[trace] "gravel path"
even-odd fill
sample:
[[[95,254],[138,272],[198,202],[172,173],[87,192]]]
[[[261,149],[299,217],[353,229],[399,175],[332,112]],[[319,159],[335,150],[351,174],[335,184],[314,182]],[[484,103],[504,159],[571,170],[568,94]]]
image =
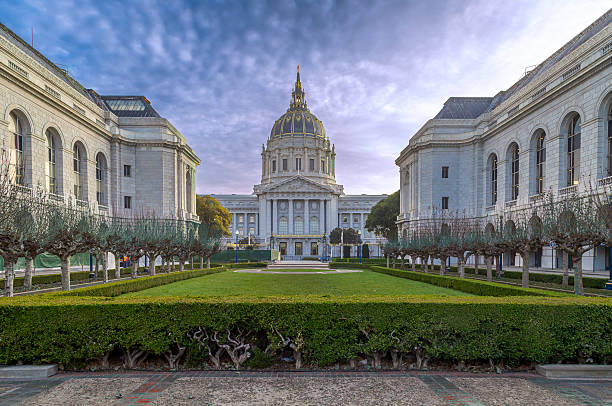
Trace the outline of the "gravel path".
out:
[[[529,373],[496,375],[447,372],[383,371],[379,372],[306,371],[300,372],[205,371],[183,372],[136,372],[62,373],[45,380],[23,382],[0,380],[0,406],[11,405],[154,405],[349,405],[463,405],[467,406],[528,405],[546,406],[591,405],[612,405],[612,380],[549,380]]]

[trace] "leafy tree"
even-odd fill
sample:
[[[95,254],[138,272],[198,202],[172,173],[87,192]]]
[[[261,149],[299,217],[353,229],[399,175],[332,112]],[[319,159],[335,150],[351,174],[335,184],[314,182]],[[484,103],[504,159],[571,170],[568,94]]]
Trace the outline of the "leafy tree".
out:
[[[210,196],[197,196],[196,201],[196,214],[199,216],[201,223],[206,224],[209,228],[217,229],[224,235],[231,235],[229,228],[232,216],[230,212],[225,208],[214,198]]]
[[[394,239],[397,234],[397,227],[396,225],[397,217],[400,213],[400,191],[396,191],[396,192],[381,200],[373,206],[370,213],[367,218],[365,226],[368,231],[373,232],[380,236],[384,237],[388,240]]]
[[[342,241],[342,235],[343,231],[341,228],[337,227],[334,229],[330,231],[329,238],[330,244],[335,245],[339,245]]]
[[[362,247],[362,258],[366,259],[370,257],[370,253],[368,244],[364,244]]]

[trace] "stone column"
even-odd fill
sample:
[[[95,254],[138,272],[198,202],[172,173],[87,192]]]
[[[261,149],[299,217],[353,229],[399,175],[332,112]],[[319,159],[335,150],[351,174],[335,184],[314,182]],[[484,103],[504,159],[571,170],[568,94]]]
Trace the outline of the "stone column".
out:
[[[319,199],[319,234],[326,234],[327,230],[325,229],[324,216],[324,203],[325,201],[321,199],[320,201]]]
[[[278,199],[273,199],[273,205],[272,226],[272,231],[275,235],[279,233],[278,224],[278,218],[279,220],[278,211]]]
[[[306,199],[304,199],[304,206],[305,204],[304,213],[304,234],[307,235],[311,234],[310,231],[310,209],[309,204],[310,200]]]
[[[289,199],[288,202],[289,206],[288,223],[288,232],[291,236],[292,235],[294,234],[294,222],[293,203],[293,199]]]

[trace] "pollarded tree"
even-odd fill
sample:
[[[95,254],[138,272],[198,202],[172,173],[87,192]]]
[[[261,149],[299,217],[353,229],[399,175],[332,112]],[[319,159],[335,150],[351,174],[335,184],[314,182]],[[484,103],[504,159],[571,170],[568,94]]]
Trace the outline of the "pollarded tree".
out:
[[[456,213],[449,218],[449,227],[450,231],[447,246],[449,256],[456,257],[458,261],[458,269],[459,277],[464,278],[465,276],[464,267],[467,260],[474,252],[478,245],[478,224],[475,219],[471,219],[459,213]]]
[[[200,255],[201,261],[201,268],[203,267],[202,260],[205,256],[206,260],[206,267],[211,268],[211,257],[215,254],[222,251],[224,247],[222,243],[222,234],[217,230],[203,223],[198,226],[197,238],[195,240],[195,252]]]
[[[584,197],[573,195],[567,196],[555,202],[551,196],[545,204],[542,218],[544,238],[560,249],[572,256],[575,269],[574,285],[576,294],[583,295],[584,291],[582,277],[582,258],[583,254],[609,240],[609,232],[603,208],[595,193]]]

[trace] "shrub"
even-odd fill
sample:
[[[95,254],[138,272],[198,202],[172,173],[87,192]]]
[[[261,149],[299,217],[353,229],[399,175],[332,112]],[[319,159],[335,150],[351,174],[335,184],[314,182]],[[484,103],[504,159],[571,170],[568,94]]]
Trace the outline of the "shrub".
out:
[[[270,342],[277,336],[276,357],[285,356],[293,350],[293,359],[303,359],[305,366],[326,366],[375,353],[384,358],[392,352],[396,355],[451,362],[502,362],[506,365],[539,363],[577,362],[590,358],[597,364],[612,361],[612,304],[608,299],[576,297],[421,297],[347,297],[331,299],[327,297],[269,298],[114,298],[48,295],[0,299],[0,364],[35,363],[59,363],[65,366],[81,365],[88,360],[100,359],[107,354],[142,350],[152,356],[162,356],[178,343],[194,350],[194,332],[199,330],[201,342],[207,345],[228,344],[227,336],[238,337],[252,346],[266,348],[261,336]],[[198,361],[203,354],[188,353],[182,359]],[[258,365],[267,364],[262,357],[256,356]]]
[[[427,283],[442,287],[449,288],[465,292],[482,296],[564,296],[566,294],[532,288],[526,288],[472,279],[467,279],[449,276],[444,276],[419,272],[408,271],[374,266],[371,269],[376,272]]]
[[[225,271],[225,267],[183,271],[144,277],[88,287],[67,292],[54,293],[54,295],[89,296],[95,296],[112,297],[127,293],[134,292],[183,280],[189,279]]]

